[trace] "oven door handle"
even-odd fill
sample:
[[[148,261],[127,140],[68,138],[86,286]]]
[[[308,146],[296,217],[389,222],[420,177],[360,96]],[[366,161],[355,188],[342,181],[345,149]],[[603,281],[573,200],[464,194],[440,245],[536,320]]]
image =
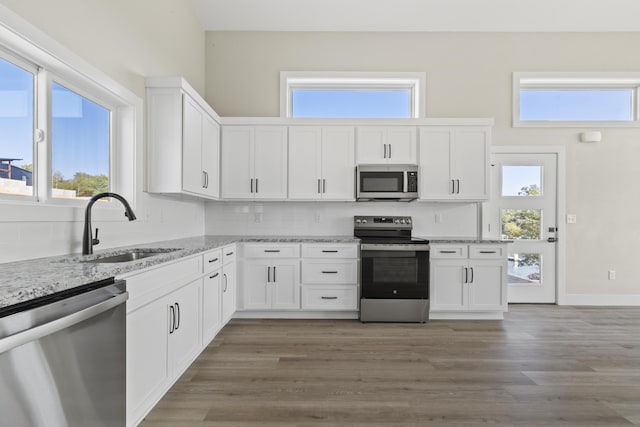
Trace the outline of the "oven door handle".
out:
[[[430,250],[429,245],[419,244],[420,245],[404,244],[383,245],[375,244],[361,244],[361,251],[412,251],[427,252]]]

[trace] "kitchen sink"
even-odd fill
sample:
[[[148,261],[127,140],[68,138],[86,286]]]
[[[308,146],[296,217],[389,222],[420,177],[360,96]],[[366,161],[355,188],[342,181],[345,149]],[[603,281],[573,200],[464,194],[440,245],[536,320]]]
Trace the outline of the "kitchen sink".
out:
[[[164,249],[135,249],[117,254],[102,256],[98,256],[92,259],[83,260],[80,262],[93,263],[118,263],[134,261],[180,250],[179,248],[170,248]]]

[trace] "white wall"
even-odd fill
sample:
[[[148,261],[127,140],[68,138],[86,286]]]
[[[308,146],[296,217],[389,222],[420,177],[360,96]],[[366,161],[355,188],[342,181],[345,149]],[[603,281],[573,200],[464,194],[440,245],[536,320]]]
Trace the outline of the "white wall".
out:
[[[640,295],[640,282],[637,278],[637,245],[640,235],[640,221],[636,221],[640,206],[640,187],[636,184],[640,179],[640,129],[602,129],[602,143],[580,144],[577,137],[583,128],[537,129],[511,128],[511,77],[513,71],[640,71],[640,56],[633,54],[633,46],[640,44],[640,33],[323,33],[301,32],[208,32],[206,40],[206,98],[221,116],[277,116],[279,112],[279,71],[297,71],[427,71],[426,115],[430,117],[494,117],[496,121],[493,143],[499,145],[565,145],[567,152],[567,212],[577,214],[578,224],[566,225],[562,219],[559,226],[567,235],[567,293]],[[211,221],[228,215],[228,208],[209,204],[207,215],[207,230],[219,229]],[[617,280],[607,281],[608,269],[617,270]],[[337,220],[336,230],[345,231],[343,220]],[[287,205],[278,208],[283,214],[293,208]],[[235,228],[239,230],[245,219],[239,217]],[[244,226],[248,230],[255,226],[247,219]],[[314,208],[307,208],[304,215],[308,218]]]
[[[270,203],[212,202],[207,204],[206,215],[206,234],[239,235],[296,235],[300,236],[319,235],[353,235],[353,215],[397,215],[412,216],[414,225],[414,236],[438,237],[477,238],[477,204],[438,204],[413,201],[409,203],[393,202],[276,202]]]
[[[0,4],[11,10],[0,15],[0,20],[9,19],[8,15],[13,12],[85,61],[141,98],[144,96],[144,77],[151,75],[183,75],[200,93],[204,93],[204,45],[205,35],[192,9],[191,2],[171,0],[92,0],[0,0]],[[101,215],[95,214],[94,227],[100,227],[100,243],[94,250],[126,245],[198,235],[204,233],[204,207],[202,202],[151,195],[142,192],[144,159],[143,140],[144,132],[139,132],[141,138],[136,143],[136,213],[138,220],[129,223],[118,211],[116,219],[100,220]],[[84,209],[78,208],[37,206],[33,203],[14,203],[0,202],[0,262],[54,255],[80,252]]]

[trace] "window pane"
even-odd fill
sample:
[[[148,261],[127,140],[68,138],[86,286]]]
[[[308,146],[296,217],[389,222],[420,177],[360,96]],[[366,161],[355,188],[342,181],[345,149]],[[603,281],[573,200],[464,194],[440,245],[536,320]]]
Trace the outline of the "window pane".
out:
[[[34,119],[34,74],[0,58],[0,194],[26,195],[33,196],[33,141]]]
[[[411,90],[327,90],[293,89],[292,94],[292,117],[303,118],[411,118]]]
[[[110,132],[110,110],[99,105],[55,83],[52,92],[52,177],[53,197],[64,198],[87,198],[109,189],[109,154]]]
[[[603,89],[581,90],[545,90],[524,89],[520,90],[520,120],[525,121],[631,121],[633,117],[633,89],[615,89],[607,90]]]
[[[502,227],[502,239],[518,239],[539,240],[541,235],[541,210],[531,209],[505,209],[501,211]]]
[[[502,196],[514,196],[525,197],[540,196],[542,193],[542,166],[502,166]]]
[[[537,253],[524,253],[520,254],[513,254],[508,257],[508,284],[539,284],[541,276],[541,254]]]

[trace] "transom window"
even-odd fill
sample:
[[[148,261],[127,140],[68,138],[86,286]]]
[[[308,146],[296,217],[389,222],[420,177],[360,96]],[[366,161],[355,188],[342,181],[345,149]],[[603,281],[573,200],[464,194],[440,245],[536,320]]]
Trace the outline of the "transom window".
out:
[[[513,126],[582,126],[591,123],[601,126],[640,126],[638,91],[640,84],[640,74],[628,73],[514,73]]]
[[[344,72],[340,73],[318,72],[281,72],[281,116],[293,118],[417,118],[424,113],[424,91],[426,78],[425,73],[368,73]]]

